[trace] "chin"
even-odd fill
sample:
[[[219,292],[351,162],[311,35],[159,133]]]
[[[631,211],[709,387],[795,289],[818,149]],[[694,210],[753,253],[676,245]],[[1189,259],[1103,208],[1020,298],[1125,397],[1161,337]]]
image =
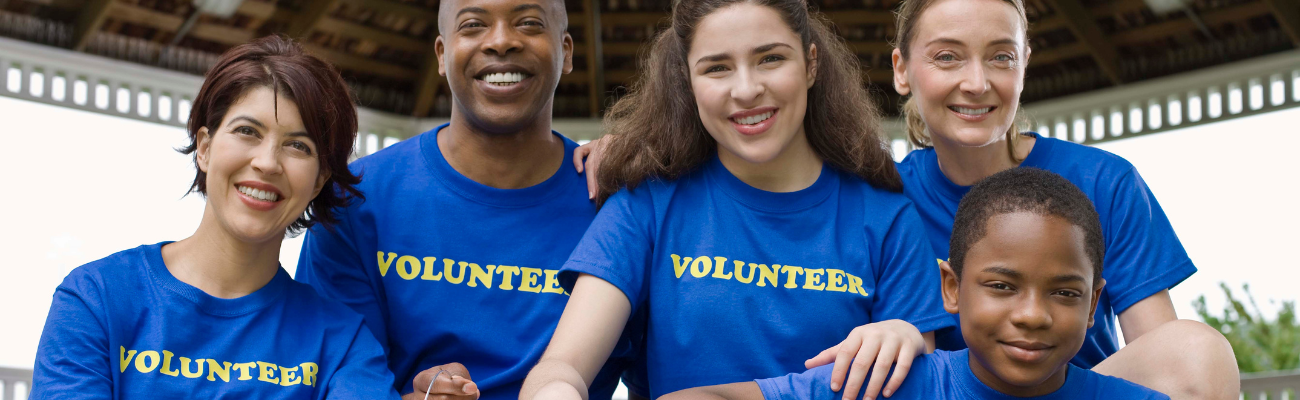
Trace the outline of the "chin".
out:
[[[962,124],[966,126],[957,126],[944,129],[945,134],[936,134],[935,136],[953,144],[963,147],[983,147],[998,142],[1005,135],[1005,130],[997,129],[990,126],[973,126]]]
[[[1042,371],[1038,368],[1020,367],[1009,365],[1002,366],[998,371],[994,372],[1002,381],[1014,386],[1021,387],[1034,387],[1042,384],[1061,368],[1069,368],[1064,363],[1059,367],[1050,371]]]

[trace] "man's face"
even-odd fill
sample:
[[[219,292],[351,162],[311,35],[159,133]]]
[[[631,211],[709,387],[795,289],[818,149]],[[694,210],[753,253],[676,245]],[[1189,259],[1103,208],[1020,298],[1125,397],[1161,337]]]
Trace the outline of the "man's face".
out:
[[[441,9],[445,15],[439,37],[435,41],[439,73],[447,78],[454,100],[453,114],[469,119],[472,124],[493,133],[512,133],[551,114],[554,95],[561,74],[572,71],[573,38],[565,31],[567,18],[562,2],[557,0],[446,0]]]
[[[1065,382],[1067,364],[1079,350],[1092,323],[1097,300],[1104,282],[1093,282],[1093,266],[1087,255],[1083,230],[1060,217],[1038,215],[1027,211],[990,216],[984,237],[975,243],[966,254],[961,279],[957,279],[947,262],[941,267],[945,308],[950,312],[959,312],[963,336],[970,349],[970,368],[981,381],[998,391],[1015,396],[1041,396],[1056,390]]]

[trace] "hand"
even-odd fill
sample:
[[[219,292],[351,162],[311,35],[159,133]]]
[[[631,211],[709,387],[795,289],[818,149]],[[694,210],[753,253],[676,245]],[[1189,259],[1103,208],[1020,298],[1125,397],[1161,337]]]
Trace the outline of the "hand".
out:
[[[867,374],[871,372],[871,380],[864,390],[865,398],[874,399],[880,392],[891,365],[896,364],[893,374],[883,392],[886,398],[891,396],[903,382],[916,356],[924,353],[926,346],[923,336],[916,327],[902,320],[888,320],[860,326],[854,329],[844,341],[837,345],[827,349],[804,363],[809,369],[835,361],[831,377],[831,390],[838,391],[843,387],[843,399],[857,399],[857,394]],[[849,373],[846,381],[845,372]]]
[[[413,380],[413,385],[415,392],[403,396],[403,400],[422,400],[426,398],[441,400],[477,400],[480,394],[476,385],[471,379],[468,371],[461,363],[450,363],[427,369],[417,374]],[[432,382],[436,375],[437,381]],[[431,390],[426,394],[425,389]]]
[[[586,175],[587,185],[589,193],[589,199],[594,199],[598,189],[598,185],[596,179],[598,166],[610,141],[610,135],[605,135],[596,140],[583,145],[575,149],[573,160],[576,171],[580,173],[587,171]]]

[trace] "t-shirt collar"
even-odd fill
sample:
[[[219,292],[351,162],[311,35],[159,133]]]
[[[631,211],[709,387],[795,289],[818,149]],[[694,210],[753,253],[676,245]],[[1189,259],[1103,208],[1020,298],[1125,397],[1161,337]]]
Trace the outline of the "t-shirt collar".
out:
[[[952,182],[942,171],[940,167],[936,150],[932,148],[928,153],[926,159],[921,163],[923,172],[929,182],[933,182],[935,190],[945,197],[955,202],[959,202],[970,190],[972,186],[963,186]],[[1042,167],[1049,157],[1054,139],[1045,138],[1034,132],[1026,132],[1022,135],[1035,137],[1036,141],[1034,146],[1019,166]]]
[[[572,168],[570,163],[565,162],[546,180],[536,185],[519,189],[500,189],[484,185],[463,175],[452,167],[441,153],[437,137],[438,133],[450,124],[445,122],[428,133],[419,136],[420,148],[435,177],[453,191],[469,200],[488,205],[509,208],[527,207],[543,203],[558,194],[566,190],[574,190],[580,194],[582,189],[572,189],[565,186],[561,174],[565,173],[565,166]],[[571,154],[576,146],[557,132],[551,131],[564,142],[566,154]]]
[[[798,191],[782,193],[768,191],[756,188],[740,180],[725,167],[716,153],[705,166],[705,172],[711,182],[729,196],[745,206],[761,211],[782,213],[804,210],[822,202],[832,193],[839,179],[838,173],[827,164],[823,162],[822,170],[816,181],[809,187]]]
[[[154,282],[164,289],[168,293],[173,294],[194,303],[198,309],[210,315],[231,317],[243,315],[264,308],[282,297],[292,279],[281,266],[268,284],[249,294],[235,299],[225,299],[212,296],[193,286],[179,280],[167,269],[161,253],[161,247],[172,242],[169,241],[143,247],[148,272]]]

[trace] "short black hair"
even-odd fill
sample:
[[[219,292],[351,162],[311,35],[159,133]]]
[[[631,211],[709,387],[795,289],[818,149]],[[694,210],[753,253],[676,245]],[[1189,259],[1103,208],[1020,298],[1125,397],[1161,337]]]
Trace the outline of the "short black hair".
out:
[[[1099,218],[1091,201],[1078,187],[1059,175],[1042,169],[1027,167],[1020,167],[997,173],[977,183],[961,201],[956,214],[950,241],[950,266],[960,280],[965,256],[972,246],[986,235],[989,218],[999,215],[1020,212],[1028,212],[1043,216],[1054,216],[1062,218],[1083,230],[1087,255],[1094,267],[1093,284],[1100,283],[1104,254],[1104,242]]]

